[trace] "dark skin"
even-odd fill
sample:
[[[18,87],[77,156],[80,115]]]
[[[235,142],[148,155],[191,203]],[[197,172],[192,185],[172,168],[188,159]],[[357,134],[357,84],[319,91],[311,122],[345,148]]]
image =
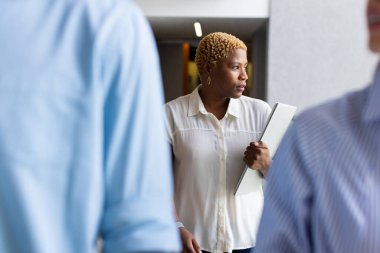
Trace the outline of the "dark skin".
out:
[[[260,141],[258,142],[251,142],[244,153],[244,162],[252,169],[260,171],[264,176],[265,178],[266,176],[269,168],[271,164],[271,159],[270,154],[268,148],[266,144]]]
[[[190,253],[201,253],[201,251],[200,247],[194,237],[193,234],[184,227],[179,228],[179,229],[182,245],[183,252]],[[179,221],[177,214],[176,215],[176,220]]]
[[[180,230],[180,235],[182,243],[183,252],[190,253],[200,253],[201,251],[200,247],[196,241],[192,233],[185,228],[183,227],[178,229]]]
[[[245,88],[248,77],[246,70],[247,64],[248,64],[246,51],[242,49],[235,49],[225,58],[219,60],[216,64],[204,65],[200,75],[202,84],[203,84],[199,90],[199,94],[201,98],[206,110],[220,120],[225,116],[231,98],[239,98],[242,94]],[[249,146],[249,151],[246,156],[251,168],[254,168],[266,173],[267,168],[266,165],[270,164],[270,159],[269,152],[265,144],[261,144],[257,145]],[[192,233],[185,228],[179,228],[183,248],[183,252],[187,252],[191,253],[202,252]],[[208,84],[209,79],[212,81]]]
[[[242,94],[246,86],[246,83],[248,76],[246,72],[247,62],[246,52],[242,49],[235,49],[226,57],[228,58],[221,59],[215,64],[204,65],[201,74],[202,85],[199,91],[199,93],[206,110],[214,115],[217,119],[222,119],[226,113],[230,98],[239,98]],[[208,79],[212,80],[208,85]]]
[[[227,97],[226,99],[218,101],[212,101],[211,103],[207,104],[204,102],[203,102],[206,110],[211,113],[218,119],[220,120],[221,119],[225,116],[228,106],[229,102],[229,100]],[[206,100],[206,98],[202,98],[203,97],[204,97],[202,89],[199,90],[199,91],[202,101]]]

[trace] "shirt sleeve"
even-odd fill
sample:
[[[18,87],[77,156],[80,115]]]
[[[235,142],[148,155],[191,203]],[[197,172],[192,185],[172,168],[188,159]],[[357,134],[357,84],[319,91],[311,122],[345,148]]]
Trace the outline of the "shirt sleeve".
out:
[[[173,129],[173,118],[168,104],[164,104],[166,105],[163,108],[163,112],[165,116],[165,123],[167,136],[167,140],[170,145],[174,144],[173,143]]]
[[[260,252],[270,253],[274,252],[300,252],[304,253],[311,252],[310,227],[310,211],[312,203],[311,184],[310,178],[307,172],[307,165],[303,156],[304,149],[301,144],[300,138],[296,135],[298,134],[294,123],[286,134],[278,150],[272,166],[269,170],[265,193],[265,198],[262,219],[259,228],[255,253]]]
[[[102,75],[106,95],[104,99],[104,155],[103,159],[105,175],[105,198],[103,220],[101,226],[101,232],[104,242],[104,252],[171,251],[179,251],[180,247],[172,205],[173,186],[171,171],[169,148],[166,138],[162,108],[163,104],[162,83],[157,52],[151,32],[145,19],[132,1],[126,1],[122,7],[118,6],[108,22],[104,27],[108,35],[102,59]]]

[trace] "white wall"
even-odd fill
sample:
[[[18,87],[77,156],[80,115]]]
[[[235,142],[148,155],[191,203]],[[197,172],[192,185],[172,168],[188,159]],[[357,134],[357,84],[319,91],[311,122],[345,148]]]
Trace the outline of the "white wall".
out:
[[[135,0],[141,7],[146,15],[150,17],[230,17],[253,18],[268,18],[269,9],[269,0],[240,0],[236,1],[226,0]]]
[[[350,90],[364,87],[371,80],[378,56],[369,53],[367,46],[367,34],[365,18],[365,0],[272,0],[270,12],[268,64],[268,81],[267,94],[268,102],[272,105],[277,101],[293,104],[302,109],[342,94]]]

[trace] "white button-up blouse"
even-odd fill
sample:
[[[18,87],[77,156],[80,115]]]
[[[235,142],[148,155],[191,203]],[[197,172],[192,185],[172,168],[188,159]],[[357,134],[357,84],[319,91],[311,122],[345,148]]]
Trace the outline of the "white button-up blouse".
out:
[[[237,99],[231,99],[226,113],[223,119],[219,120],[212,114],[207,112],[198,93],[198,87],[191,94],[177,98],[165,105],[166,119],[169,140],[173,149],[174,159],[175,194],[174,198],[176,210],[180,220],[189,231],[193,233],[202,250],[213,252],[230,252],[235,249],[242,249],[254,247],[256,242],[256,232],[261,215],[263,204],[263,191],[261,186],[258,191],[243,196],[234,196],[233,192],[245,165],[243,160],[244,152],[249,143],[257,140],[264,129],[266,121],[269,116],[271,109],[269,105],[263,101],[244,96]]]

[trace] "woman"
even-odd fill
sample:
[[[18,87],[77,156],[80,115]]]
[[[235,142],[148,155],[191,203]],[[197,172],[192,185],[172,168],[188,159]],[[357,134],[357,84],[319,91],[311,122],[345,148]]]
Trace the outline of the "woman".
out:
[[[255,245],[255,233],[261,214],[263,202],[263,193],[261,188],[257,191],[243,196],[235,197],[233,193],[235,187],[244,168],[244,153],[246,146],[252,141],[257,140],[261,133],[271,110],[267,103],[250,97],[242,96],[248,76],[246,72],[247,64],[247,47],[242,41],[231,35],[219,32],[207,35],[201,41],[197,49],[195,59],[200,74],[201,84],[190,94],[176,99],[166,104],[167,127],[174,157],[175,191],[175,205],[183,247],[185,252],[197,252],[201,250],[207,252],[231,252],[237,250],[250,251]],[[265,143],[254,143],[248,149],[253,150],[255,155],[245,159],[251,161],[251,165],[265,174],[270,162],[269,153]]]

